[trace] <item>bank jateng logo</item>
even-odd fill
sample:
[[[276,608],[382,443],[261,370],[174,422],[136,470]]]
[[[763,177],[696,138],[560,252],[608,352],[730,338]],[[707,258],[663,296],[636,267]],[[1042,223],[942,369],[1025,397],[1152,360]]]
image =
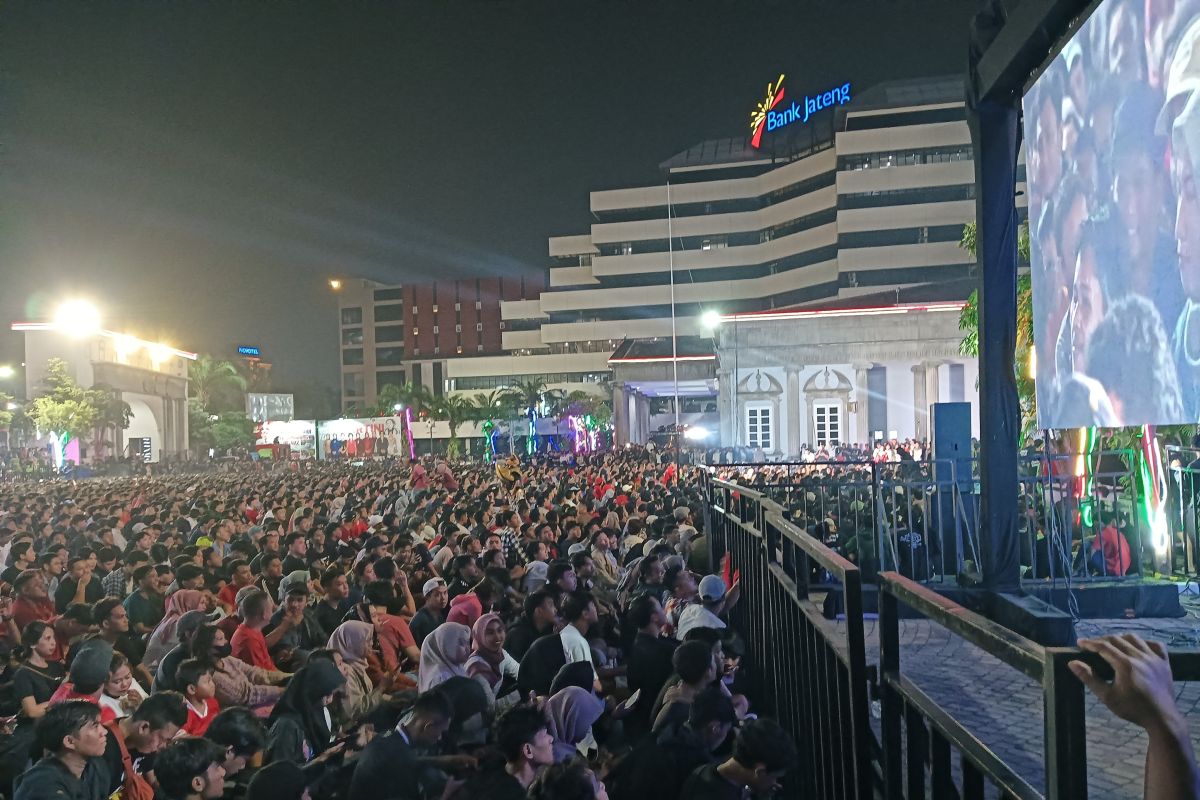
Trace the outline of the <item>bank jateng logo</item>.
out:
[[[847,83],[824,92],[803,98],[801,102],[794,102],[787,108],[776,110],[784,98],[783,82],[785,77],[782,73],[775,82],[768,84],[765,99],[757,104],[751,115],[750,127],[752,131],[751,146],[759,149],[764,130],[769,132],[797,121],[807,123],[812,114],[820,110],[849,102],[851,98],[851,84]]]

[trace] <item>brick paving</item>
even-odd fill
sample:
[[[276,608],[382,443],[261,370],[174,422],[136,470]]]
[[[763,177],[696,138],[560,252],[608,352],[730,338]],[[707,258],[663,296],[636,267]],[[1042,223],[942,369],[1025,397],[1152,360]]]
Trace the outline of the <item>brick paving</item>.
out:
[[[924,690],[1033,786],[1044,790],[1042,693],[1039,686],[1022,674],[928,620],[901,620],[901,672]],[[1090,798],[1141,799],[1146,737],[1140,729],[1115,717],[1089,692],[1086,696]],[[1191,611],[1186,618],[1159,620],[1084,620],[1075,626],[1080,637],[1132,631],[1146,638],[1155,638],[1175,648],[1194,646],[1200,629],[1200,616]],[[1190,720],[1193,742],[1200,750],[1200,682],[1176,682],[1177,703]],[[878,638],[875,620],[865,621],[869,665],[878,662]]]

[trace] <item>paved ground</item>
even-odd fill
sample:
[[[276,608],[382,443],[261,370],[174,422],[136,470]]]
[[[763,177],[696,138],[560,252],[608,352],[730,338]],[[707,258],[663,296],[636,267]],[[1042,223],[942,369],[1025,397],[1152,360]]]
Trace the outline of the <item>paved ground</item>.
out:
[[[937,625],[924,620],[901,620],[901,672],[917,683],[1035,787],[1044,788],[1042,695],[1040,688],[1025,676]],[[1087,695],[1087,718],[1090,797],[1119,800],[1141,798],[1146,738],[1139,728],[1116,718],[1091,694]],[[1194,646],[1200,633],[1200,615],[1193,609],[1187,617],[1175,620],[1087,620],[1076,625],[1080,637],[1132,631],[1146,638],[1156,638],[1175,648]],[[1190,720],[1194,744],[1200,749],[1200,683],[1176,683],[1178,704]],[[877,663],[877,633],[874,621],[866,621],[868,664]]]

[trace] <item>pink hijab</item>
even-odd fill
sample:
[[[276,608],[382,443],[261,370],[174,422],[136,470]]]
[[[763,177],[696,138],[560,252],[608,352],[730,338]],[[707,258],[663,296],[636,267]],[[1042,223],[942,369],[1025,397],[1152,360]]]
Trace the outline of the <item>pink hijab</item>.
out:
[[[143,660],[150,666],[156,666],[159,660],[179,643],[177,632],[177,625],[181,616],[190,611],[202,609],[204,604],[204,593],[198,590],[182,589],[171,595],[167,600],[165,615],[151,635]]]
[[[467,675],[471,677],[482,677],[492,686],[493,690],[500,684],[503,678],[500,668],[505,656],[503,648],[497,651],[486,650],[481,647],[488,625],[494,621],[502,621],[501,615],[494,613],[488,613],[479,617],[472,627],[472,655],[466,664]]]
[[[455,597],[450,604],[450,609],[447,616],[447,621],[462,624],[469,627],[473,627],[482,613],[482,605],[477,595],[472,592]]]

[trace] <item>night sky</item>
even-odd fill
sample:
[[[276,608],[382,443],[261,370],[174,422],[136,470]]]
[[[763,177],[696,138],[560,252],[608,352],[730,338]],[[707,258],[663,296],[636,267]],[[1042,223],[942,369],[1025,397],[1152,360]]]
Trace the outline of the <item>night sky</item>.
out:
[[[658,182],[657,163],[704,138],[745,134],[749,112],[768,82],[784,71],[791,93],[815,91],[850,79],[860,91],[879,81],[960,71],[965,63],[967,22],[978,4],[967,0],[516,2],[172,2],[5,0],[0,12],[0,361],[21,359],[19,338],[7,332],[9,320],[50,314],[56,297],[79,294],[94,300],[121,329],[229,358],[236,343],[257,344],[276,365],[276,389],[290,390],[302,380],[338,386],[335,298],[326,287],[329,276],[360,276],[395,282],[467,275],[536,273],[548,266],[547,236],[587,232],[589,191]]]

